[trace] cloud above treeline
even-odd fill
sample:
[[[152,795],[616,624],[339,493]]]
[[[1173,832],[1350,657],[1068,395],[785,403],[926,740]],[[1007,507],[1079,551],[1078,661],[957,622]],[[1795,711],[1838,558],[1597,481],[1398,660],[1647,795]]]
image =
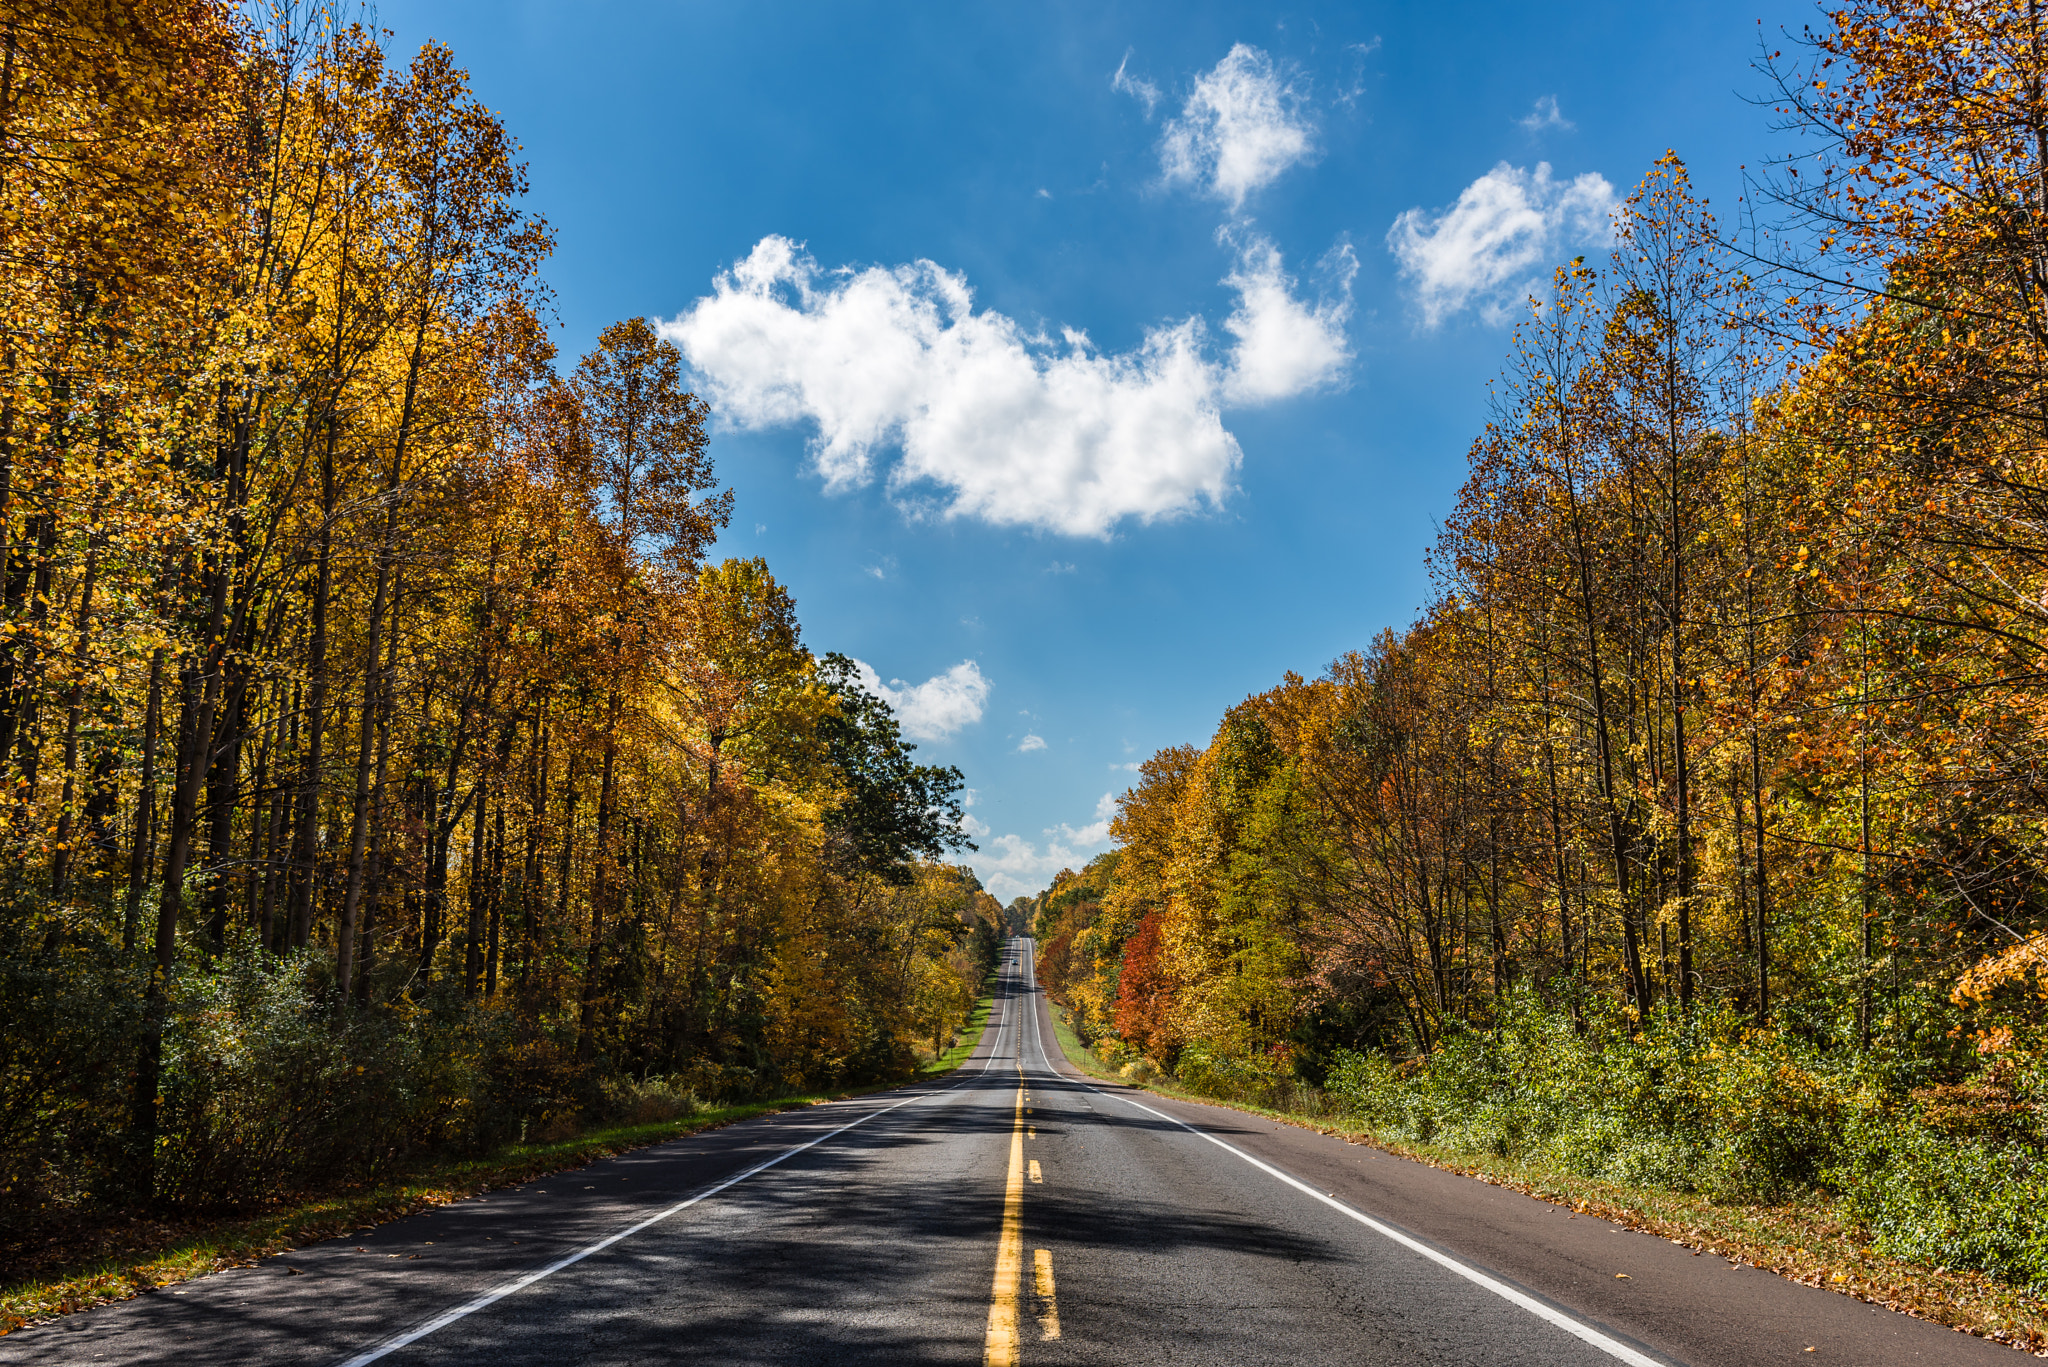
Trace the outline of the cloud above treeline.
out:
[[[1111,842],[1109,828],[1116,811],[1116,794],[1105,792],[1096,804],[1092,821],[1079,827],[1064,822],[1043,831],[1043,845],[1012,833],[995,836],[972,861],[978,875],[991,893],[1002,900],[1041,891],[1062,868],[1079,868]],[[983,840],[988,829],[984,824],[975,836]]]
[[[1386,239],[1408,284],[1423,326],[1432,328],[1464,309],[1477,308],[1488,321],[1498,322],[1515,302],[1541,286],[1541,272],[1581,250],[1605,248],[1611,240],[1618,200],[1611,183],[1596,173],[1584,173],[1568,181],[1555,180],[1548,163],[1539,163],[1532,172],[1503,161],[1466,187],[1452,206],[1435,213],[1412,207],[1396,219]]]
[[[681,348],[720,419],[746,430],[809,425],[811,462],[831,493],[865,485],[884,473],[889,490],[909,512],[1102,538],[1124,519],[1149,522],[1222,506],[1243,453],[1221,419],[1224,408],[1271,402],[1339,381],[1352,355],[1345,334],[1354,262],[1347,246],[1325,259],[1320,297],[1304,299],[1273,243],[1247,231],[1227,234],[1236,262],[1224,281],[1239,301],[1222,326],[1232,342],[1221,356],[1200,316],[1154,327],[1131,351],[1103,352],[1075,329],[1051,338],[993,310],[977,310],[966,278],[933,262],[825,269],[786,236],[767,236],[690,308],[659,326]]]
[[[1243,450],[1222,419],[1227,410],[1268,404],[1343,382],[1354,355],[1347,335],[1357,261],[1346,241],[1321,258],[1308,293],[1271,240],[1235,218],[1217,232],[1233,261],[1223,281],[1236,303],[1218,327],[1197,315],[1149,327],[1136,347],[1106,353],[1077,328],[1036,329],[976,304],[967,278],[933,261],[825,267],[782,234],[764,237],[689,308],[659,326],[682,350],[720,420],[741,429],[808,428],[810,461],[829,492],[842,492],[880,480],[906,513],[1104,539],[1125,521],[1148,523],[1220,508],[1231,492]],[[1234,216],[1250,196],[1317,152],[1306,98],[1264,52],[1240,43],[1198,76],[1158,142],[1162,181],[1223,202]],[[1157,85],[1130,72],[1128,54],[1110,81],[1150,111],[1163,99]]]
[[[889,704],[905,736],[918,741],[943,741],[981,720],[992,685],[972,659],[960,662],[942,673],[915,685],[896,678],[885,684],[876,670],[862,660],[854,659],[855,671],[863,687]]]

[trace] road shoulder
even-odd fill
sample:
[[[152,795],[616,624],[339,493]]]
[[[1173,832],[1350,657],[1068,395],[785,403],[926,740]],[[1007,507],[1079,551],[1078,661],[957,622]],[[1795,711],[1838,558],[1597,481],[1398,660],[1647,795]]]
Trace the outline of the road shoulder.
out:
[[[1869,1363],[1962,1364],[2012,1361],[2010,1348],[1920,1319],[1790,1280],[1736,1259],[1716,1257],[1661,1236],[1393,1153],[1304,1122],[1178,1097],[1089,1074],[1067,1057],[1047,1059],[1061,1075],[1107,1094],[1126,1096],[1218,1138],[1371,1216],[1694,1367],[1745,1367],[1762,1362],[1826,1360]],[[1049,1005],[1041,1007],[1045,1033],[1056,1038]]]

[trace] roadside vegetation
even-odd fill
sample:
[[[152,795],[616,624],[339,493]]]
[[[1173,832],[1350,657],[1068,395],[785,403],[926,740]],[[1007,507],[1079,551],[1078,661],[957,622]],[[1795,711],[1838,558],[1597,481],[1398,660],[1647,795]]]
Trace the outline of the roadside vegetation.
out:
[[[978,1046],[993,1004],[993,993],[987,993],[977,1000],[964,1022],[960,1024],[950,1044],[942,1050],[935,1049],[931,1057],[921,1062],[920,1072],[934,1074],[952,1071],[962,1065]]]
[[[1770,1202],[1591,1176],[1539,1151],[1505,1155],[1452,1131],[1424,1141],[1402,1127],[1361,1113],[1354,1097],[1294,1080],[1198,1090],[1139,1059],[1131,1059],[1119,1041],[1105,1036],[1089,1048],[1062,1022],[1055,1032],[1070,1064],[1101,1080],[1136,1086],[1177,1098],[1226,1105],[1511,1189],[1692,1248],[1697,1253],[1752,1267],[2037,1353],[2048,1352],[2048,1303],[2020,1288],[1985,1273],[1883,1253],[1827,1192],[1810,1189]],[[1068,1013],[1055,1006],[1056,1023]]]
[[[1717,221],[1674,153],[1655,164],[1622,208],[1611,253],[1561,267],[1521,321],[1459,502],[1428,559],[1437,593],[1417,623],[1229,709],[1208,744],[1160,751],[1119,805],[1113,852],[1061,877],[1033,904],[1041,980],[1098,1058],[1135,1079],[1353,1126],[1420,1152],[1679,1211],[1701,1228],[1807,1229],[1886,1267],[1897,1300],[1910,1269],[2008,1309],[1976,1327],[2042,1339],[2048,1241],[2048,799],[2037,777],[2048,765],[2048,554],[2035,531],[2048,520],[2048,210],[2041,197],[2048,90],[2040,17],[2023,6],[1898,2],[1831,5],[1803,47],[1764,48],[1757,66],[1799,152],[1753,182],[1739,214]]]
[[[733,507],[707,455],[707,407],[682,387],[680,354],[642,319],[607,327],[580,360],[555,355],[543,267],[552,230],[526,213],[515,142],[443,46],[392,55],[349,6],[204,0],[37,0],[0,7],[0,1284],[139,1248],[193,1266],[275,1242],[240,1231],[353,1222],[465,1185],[781,1100],[910,1078],[961,1029],[1000,947],[1002,909],[949,854],[965,847],[957,770],[921,764],[854,661],[804,644],[793,600],[762,560],[712,559]]]
[[[237,1266],[487,1191],[587,1165],[600,1159],[766,1114],[856,1096],[882,1087],[793,1095],[727,1105],[709,1105],[663,1081],[630,1087],[624,1119],[544,1142],[513,1142],[481,1156],[430,1159],[403,1176],[372,1185],[350,1184],[317,1196],[282,1200],[257,1216],[164,1212],[82,1228],[74,1245],[45,1243],[39,1252],[44,1263],[13,1284],[0,1285],[0,1334],[50,1317],[129,1297],[229,1267]],[[933,1077],[955,1070],[978,1048],[993,998],[985,994],[959,1028],[946,1052],[921,1064],[920,1074]]]

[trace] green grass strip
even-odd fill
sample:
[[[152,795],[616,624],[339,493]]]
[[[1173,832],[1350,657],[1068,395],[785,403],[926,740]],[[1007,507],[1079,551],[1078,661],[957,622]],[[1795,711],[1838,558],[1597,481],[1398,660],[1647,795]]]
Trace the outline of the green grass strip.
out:
[[[1104,1063],[1081,1042],[1071,1023],[1071,1013],[1064,1007],[1053,1003],[1051,1011],[1056,1038],[1069,1063],[1099,1080],[1124,1082],[1117,1072]]]
[[[132,1296],[366,1228],[483,1192],[585,1165],[622,1152],[705,1131],[765,1114],[888,1089],[884,1086],[794,1096],[718,1108],[673,1121],[603,1127],[558,1142],[511,1144],[479,1158],[438,1162],[389,1182],[297,1202],[252,1218],[207,1223],[156,1243],[78,1265],[53,1267],[0,1290],[0,1335],[53,1317]],[[993,990],[979,999],[948,1051],[918,1070],[921,1078],[957,1070],[979,1047],[993,1004]]]
[[[357,1231],[484,1192],[582,1166],[619,1153],[714,1129],[757,1116],[885,1090],[901,1082],[838,1091],[813,1093],[715,1108],[670,1121],[600,1127],[561,1141],[511,1144],[479,1157],[430,1163],[388,1182],[297,1201],[254,1217],[192,1224],[166,1238],[88,1262],[45,1269],[0,1290],[0,1335],[64,1314],[115,1301]]]
[[[717,1108],[672,1121],[602,1127],[556,1142],[510,1144],[482,1157],[432,1163],[388,1182],[290,1203],[253,1218],[201,1222],[112,1256],[39,1270],[23,1281],[0,1288],[0,1335],[67,1313],[118,1300],[366,1228],[483,1192],[585,1165],[613,1155],[770,1113],[883,1090],[900,1083],[794,1096]],[[994,1000],[992,988],[977,1001],[949,1050],[918,1070],[920,1079],[953,1071],[974,1054],[985,1032]]]
[[[957,1034],[951,1047],[920,1070],[921,1074],[929,1076],[950,1072],[961,1066],[976,1050],[985,1031],[993,1002],[993,991],[978,999],[970,1015]]]
[[[1192,1092],[1161,1077],[1126,1081],[1105,1066],[1074,1034],[1063,1008],[1054,1008],[1055,1032],[1069,1061],[1091,1076],[1182,1100],[1242,1111],[1374,1148],[1663,1238],[1701,1253],[1746,1265],[2048,1357],[2048,1301],[1980,1273],[1933,1267],[1877,1253],[1839,1215],[1836,1203],[1819,1197],[1777,1206],[1717,1203],[1704,1195],[1632,1186],[1586,1176],[1537,1161],[1455,1150],[1378,1133],[1350,1116],[1298,1114]]]

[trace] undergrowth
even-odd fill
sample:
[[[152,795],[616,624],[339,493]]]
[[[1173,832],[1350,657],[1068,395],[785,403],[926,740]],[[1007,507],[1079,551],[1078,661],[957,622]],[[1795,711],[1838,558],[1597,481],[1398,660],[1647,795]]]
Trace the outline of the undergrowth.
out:
[[[1318,1086],[1271,1060],[1230,1059],[1192,1045],[1179,1052],[1170,1074],[1110,1037],[1085,1047],[1069,1029],[1059,1032],[1069,1058],[1095,1075],[1269,1114],[1502,1184],[1824,1286],[2023,1347],[2048,1348],[2048,1146],[2043,1121],[2048,1092],[2039,1063],[2018,1052],[1977,1069],[1966,1086],[1932,1082],[1883,1052],[1819,1051],[1787,1033],[1751,1029],[1730,1013],[1660,1014],[1648,1022],[1560,1010],[1522,993],[1489,1031],[1455,1034],[1423,1058],[1337,1050]]]

